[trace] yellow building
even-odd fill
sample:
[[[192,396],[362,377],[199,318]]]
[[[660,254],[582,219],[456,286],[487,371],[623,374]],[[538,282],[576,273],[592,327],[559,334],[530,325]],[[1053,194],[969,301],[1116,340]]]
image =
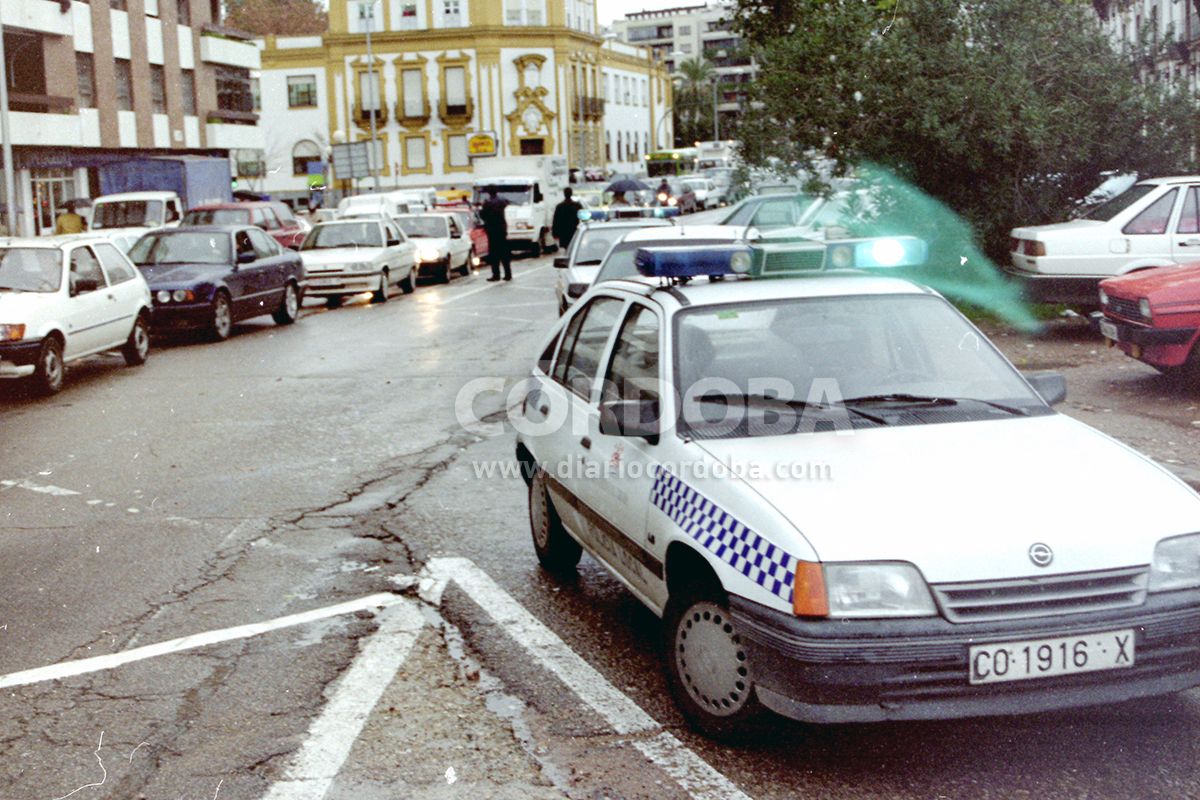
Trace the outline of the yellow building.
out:
[[[270,37],[262,42],[261,125],[265,138],[266,175],[262,189],[280,197],[299,196],[306,192],[308,174],[328,161],[331,143],[371,140],[371,116],[375,117],[376,158],[380,187],[469,184],[473,172],[466,142],[473,133],[493,132],[497,139],[498,155],[545,154],[566,156],[571,167],[640,172],[646,152],[671,145],[671,86],[668,73],[646,50],[599,37],[594,0],[331,0],[329,32],[319,37]]]

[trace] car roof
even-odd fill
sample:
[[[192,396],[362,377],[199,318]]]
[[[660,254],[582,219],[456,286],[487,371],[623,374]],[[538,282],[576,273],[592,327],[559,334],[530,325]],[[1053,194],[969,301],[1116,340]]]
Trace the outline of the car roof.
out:
[[[178,227],[170,228],[159,228],[148,231],[146,235],[153,235],[172,234],[178,232],[190,232],[231,233],[247,230],[262,230],[253,226],[236,224],[225,224],[217,225],[182,225]]]
[[[340,224],[349,224],[353,223],[357,224],[368,221],[373,221],[383,224],[385,221],[384,215],[380,214],[364,214],[353,216],[321,221],[314,223],[314,227],[317,225],[326,226]],[[391,221],[389,216],[386,221]]]
[[[643,230],[634,230],[625,236],[623,242],[655,241],[678,238],[678,246],[687,246],[690,240],[707,240],[736,241],[744,238],[747,230],[746,226],[732,225],[700,224],[696,225],[681,225],[651,226]],[[662,227],[669,227],[678,233],[669,236],[663,236]]]
[[[189,212],[199,210],[227,210],[248,209],[260,207],[269,207],[273,205],[273,201],[233,201],[229,202],[201,203],[187,210]]]
[[[1169,176],[1139,180],[1137,183],[1153,185],[1159,185],[1185,183],[1200,183],[1200,175],[1192,175],[1190,176]]]
[[[622,228],[675,227],[673,222],[669,219],[653,217],[626,217],[607,220],[583,221],[579,229],[584,230]]]
[[[131,192],[113,193],[95,198],[93,202],[113,200],[163,199],[167,199],[173,197],[177,197],[176,193],[172,191],[135,191]]]
[[[605,288],[631,291],[639,295],[667,294],[677,306],[699,307],[782,299],[830,298],[867,295],[933,295],[933,291],[901,278],[889,277],[851,271],[789,278],[751,279],[740,278],[716,282],[702,281],[671,285],[668,292],[659,291],[664,289],[661,279],[638,276],[615,279],[604,283]]]

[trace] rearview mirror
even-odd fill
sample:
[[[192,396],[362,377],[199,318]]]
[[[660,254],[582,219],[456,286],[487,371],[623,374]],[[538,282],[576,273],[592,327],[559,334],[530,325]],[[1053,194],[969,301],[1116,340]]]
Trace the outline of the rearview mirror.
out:
[[[568,264],[568,258],[566,257],[560,256],[553,259],[553,266],[556,268],[567,268]]]
[[[1027,380],[1047,404],[1052,406],[1063,402],[1067,395],[1067,389],[1065,377],[1061,373],[1051,372],[1044,372],[1026,376]]]
[[[641,400],[639,401],[608,401],[600,404],[599,430],[602,434],[622,437],[643,438],[651,445],[658,444],[660,429],[658,417],[658,402],[654,400]]]

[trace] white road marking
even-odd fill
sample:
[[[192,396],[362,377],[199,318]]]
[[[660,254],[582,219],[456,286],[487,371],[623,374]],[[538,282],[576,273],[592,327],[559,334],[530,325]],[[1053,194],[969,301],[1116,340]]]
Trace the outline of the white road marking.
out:
[[[403,601],[381,612],[379,629],[371,635],[349,669],[338,681],[332,696],[320,715],[311,725],[305,742],[289,762],[284,778],[271,786],[261,800],[319,800],[324,797],[343,765],[367,720],[383,693],[404,663],[425,622],[419,607],[414,601]]]
[[[19,488],[34,492],[56,496],[70,496],[79,495],[79,492],[47,484],[37,484],[31,481],[25,480],[0,480],[0,486],[7,488]]]
[[[368,609],[389,606],[402,602],[403,598],[390,593],[380,593],[335,605],[261,622],[186,636],[117,653],[72,661],[7,674],[0,677],[0,688],[28,685],[41,682],[66,678],[114,668],[142,660],[240,639],[248,638],[285,628]]]
[[[420,302],[431,305],[447,305],[484,291],[498,289],[506,283],[502,281],[497,283],[481,286],[456,295],[447,299],[441,299],[440,295],[432,296],[427,293],[421,297]],[[513,282],[521,280],[530,275],[549,269],[548,265],[539,267],[514,274]]]
[[[620,691],[515,600],[470,560],[463,558],[434,558],[427,563],[426,570],[435,580],[454,581],[512,638],[594,710],[620,735],[661,731],[661,726],[636,703]],[[671,733],[663,731],[651,738],[631,740],[633,745],[680,784],[694,800],[751,800],[734,783],[685,746]]]

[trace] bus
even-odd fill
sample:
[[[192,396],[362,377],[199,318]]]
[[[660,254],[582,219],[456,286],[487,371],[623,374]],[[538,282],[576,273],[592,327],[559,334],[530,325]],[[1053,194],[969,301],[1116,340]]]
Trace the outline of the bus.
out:
[[[696,147],[659,150],[645,155],[648,177],[670,176],[675,177],[696,172],[699,153]]]

